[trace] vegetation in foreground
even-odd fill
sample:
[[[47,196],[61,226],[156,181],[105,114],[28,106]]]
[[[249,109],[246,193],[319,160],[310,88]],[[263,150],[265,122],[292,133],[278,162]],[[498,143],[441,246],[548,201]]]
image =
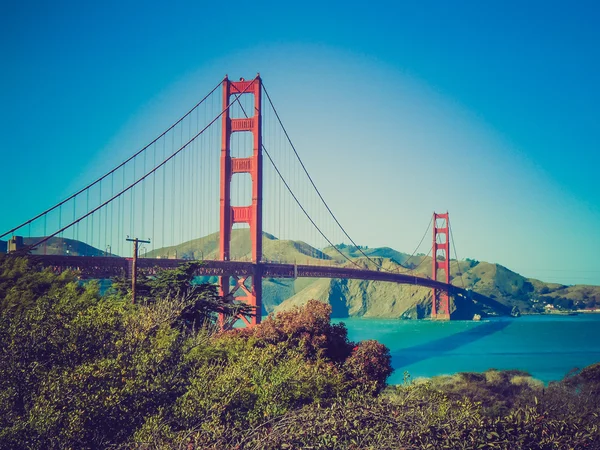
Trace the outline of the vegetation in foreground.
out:
[[[162,275],[146,284],[144,304],[132,305],[127,294],[117,292],[101,298],[95,284],[81,285],[73,275],[32,270],[27,259],[7,258],[0,260],[0,448],[142,448],[146,449],[201,448],[278,449],[282,448],[347,449],[380,448],[425,449],[496,448],[559,449],[600,448],[600,363],[545,388],[525,373],[489,371],[482,374],[461,374],[386,388],[384,384],[391,371],[389,351],[376,341],[350,343],[344,326],[330,324],[330,306],[318,302],[268,318],[260,327],[220,333],[213,332],[217,313],[235,314],[242,306],[224,302],[210,286],[193,286],[190,267]]]

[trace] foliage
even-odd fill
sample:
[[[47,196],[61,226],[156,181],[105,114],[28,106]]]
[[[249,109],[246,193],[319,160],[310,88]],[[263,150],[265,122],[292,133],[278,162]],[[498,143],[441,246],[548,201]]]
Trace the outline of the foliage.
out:
[[[481,414],[480,406],[468,399],[454,400],[426,385],[400,387],[388,396],[374,398],[362,397],[338,400],[328,408],[314,403],[272,421],[261,429],[252,429],[234,442],[242,448],[251,449],[305,448],[324,449],[372,449],[389,448],[412,449],[471,449],[475,448],[506,449],[598,448],[600,442],[597,422],[577,416],[568,420],[547,416],[539,406],[533,405],[515,409],[505,415],[493,418]]]
[[[343,365],[347,378],[354,387],[367,390],[375,394],[381,391],[385,386],[386,381],[393,370],[391,367],[391,357],[389,351],[385,346],[374,340],[367,340],[354,347],[352,353],[346,360]]]
[[[599,419],[600,365],[596,364],[571,374],[564,381],[545,387],[524,372],[491,370],[482,374],[466,373],[382,389],[391,370],[389,350],[375,341],[349,342],[345,326],[330,324],[330,306],[312,300],[304,307],[270,317],[259,327],[216,333],[210,326],[222,300],[206,287],[192,287],[190,267],[150,280],[145,301],[132,306],[128,295],[99,296],[97,284],[80,284],[72,274],[59,275],[33,270],[30,262],[17,259],[0,260],[2,302],[0,312],[0,448],[21,449],[87,448],[206,449],[364,448],[449,449],[473,448],[506,449],[600,448]]]
[[[323,360],[333,364],[346,380],[346,390],[358,389],[376,394],[385,387],[385,382],[392,372],[390,351],[377,341],[364,341],[357,344],[349,341],[344,323],[330,324],[331,306],[316,300],[309,300],[305,306],[282,312],[276,315],[271,315],[257,328],[233,332],[241,337],[248,340],[252,346],[263,347],[274,345],[300,352],[309,362]]]
[[[48,268],[42,270],[31,258],[18,258],[10,257],[4,254],[0,254],[0,311],[4,311],[8,309],[24,309],[34,304],[37,298],[49,294],[51,290],[57,290],[75,279],[73,274],[66,272],[60,275],[56,275]]]
[[[301,350],[306,358],[313,359],[324,357],[336,362],[343,362],[350,354],[354,345],[347,338],[347,330],[343,324],[332,325],[330,322],[331,306],[315,300],[311,300],[302,308],[295,308],[275,315],[271,315],[258,327],[254,329],[248,329],[240,334],[245,337],[252,337],[256,346],[263,346],[270,344],[284,343],[290,348],[297,348]]]
[[[226,327],[234,322],[241,315],[249,316],[255,314],[254,308],[231,297],[225,300],[219,296],[215,285],[206,283],[198,283],[194,280],[202,262],[187,262],[172,270],[162,270],[150,275],[140,274],[136,287],[139,301],[149,304],[159,299],[171,298],[178,299],[185,304],[181,313],[178,317],[178,325],[199,329],[217,321],[218,314],[222,316]],[[130,285],[128,280],[118,279],[113,282],[113,290],[120,298],[130,294]]]
[[[528,373],[516,370],[498,371],[493,368],[483,373],[464,372],[449,376],[439,376],[427,381],[431,387],[439,390],[452,399],[458,400],[467,397],[481,406],[482,414],[492,417],[505,414],[515,407],[523,405],[523,398],[528,398],[531,391],[540,395],[544,384],[534,379]]]
[[[314,402],[324,405],[356,389],[357,382],[343,364],[358,346],[348,342],[344,325],[331,325],[329,321],[330,307],[318,303],[313,311],[301,310],[268,321],[264,329],[243,330],[213,335],[208,329],[195,327],[199,322],[189,318],[190,307],[205,318],[216,311],[214,296],[207,301],[199,293],[213,292],[207,288],[197,288],[188,284],[192,271],[186,266],[181,271],[155,278],[145,303],[132,305],[127,296],[100,297],[96,284],[81,285],[75,278],[30,271],[27,292],[42,292],[28,307],[3,309],[0,320],[0,448],[93,448],[120,445],[164,442],[167,447],[194,431],[201,434],[207,442],[222,442],[225,438]],[[360,373],[367,384],[372,372],[381,380],[382,374],[371,371]],[[10,290],[9,281],[4,280],[4,286]],[[10,260],[9,269],[16,265]],[[274,332],[279,338],[269,337]]]

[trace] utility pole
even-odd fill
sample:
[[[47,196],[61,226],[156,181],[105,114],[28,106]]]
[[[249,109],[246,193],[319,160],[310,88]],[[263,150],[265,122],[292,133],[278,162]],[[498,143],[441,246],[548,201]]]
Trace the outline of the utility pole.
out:
[[[136,302],[136,294],[137,272],[138,246],[139,243],[150,243],[150,240],[142,240],[138,238],[131,238],[127,237],[127,241],[133,242],[133,255],[132,272],[131,276],[132,280],[132,303],[135,304]]]

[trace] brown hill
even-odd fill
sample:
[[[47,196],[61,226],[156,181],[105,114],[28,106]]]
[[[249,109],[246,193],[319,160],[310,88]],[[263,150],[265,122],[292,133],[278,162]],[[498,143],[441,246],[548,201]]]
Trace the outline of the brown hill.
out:
[[[325,279],[266,279],[263,283],[263,314],[278,311],[306,303],[309,299],[314,298],[331,304],[336,317],[360,316],[364,317],[423,318],[430,314],[431,290],[426,288],[390,283],[355,280]],[[551,303],[561,307],[594,306],[597,302],[600,307],[600,286],[565,286],[526,278],[500,265],[467,259],[463,261],[451,260],[451,283],[490,298],[507,307],[500,308],[476,302],[463,302],[458,305],[452,304],[453,318],[471,319],[474,314],[488,315],[503,314],[515,307],[522,312],[542,312],[546,304]],[[263,233],[263,253],[266,260],[292,263],[345,265],[350,263],[340,253],[363,266],[374,269],[378,266],[385,270],[406,272],[410,267],[417,275],[431,277],[431,257],[420,255],[412,256],[387,247],[379,248],[356,247],[343,245],[318,250],[303,242],[280,240],[268,233]],[[177,246],[159,249],[149,253],[148,257],[174,257],[194,259],[218,259],[219,233],[190,241]],[[250,242],[248,229],[234,229],[232,235],[231,251],[233,260],[250,260]],[[373,262],[364,257],[364,252]]]

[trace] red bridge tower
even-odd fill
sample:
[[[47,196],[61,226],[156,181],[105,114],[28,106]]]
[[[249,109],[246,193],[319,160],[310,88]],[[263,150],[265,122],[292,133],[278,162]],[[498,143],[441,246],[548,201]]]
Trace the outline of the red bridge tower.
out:
[[[434,212],[433,219],[433,238],[432,261],[432,279],[444,282],[450,284],[450,260],[449,237],[449,213],[439,214]],[[449,297],[447,292],[432,288],[432,307],[431,318],[441,320],[450,320]],[[443,272],[442,276],[438,279],[438,270]]]
[[[237,82],[230,81],[226,76],[223,82],[223,107],[225,111],[222,116],[222,138],[220,180],[220,260],[230,261],[230,250],[232,226],[236,223],[248,223],[250,230],[252,253],[252,259],[255,269],[249,281],[246,277],[233,277],[237,282],[230,292],[230,276],[220,276],[220,295],[232,294],[241,289],[245,295],[235,298],[256,307],[256,315],[249,319],[241,317],[249,326],[260,323],[262,304],[262,277],[257,263],[262,260],[262,149],[261,80],[258,75],[253,80],[247,81],[243,79]],[[249,173],[252,181],[252,197],[251,204],[246,206],[231,206],[230,192],[232,176],[241,173]],[[246,158],[231,158],[230,151],[232,134],[238,132],[251,132],[253,136],[253,155]],[[254,94],[254,108],[252,117],[231,118],[229,105],[239,97],[246,94]]]

